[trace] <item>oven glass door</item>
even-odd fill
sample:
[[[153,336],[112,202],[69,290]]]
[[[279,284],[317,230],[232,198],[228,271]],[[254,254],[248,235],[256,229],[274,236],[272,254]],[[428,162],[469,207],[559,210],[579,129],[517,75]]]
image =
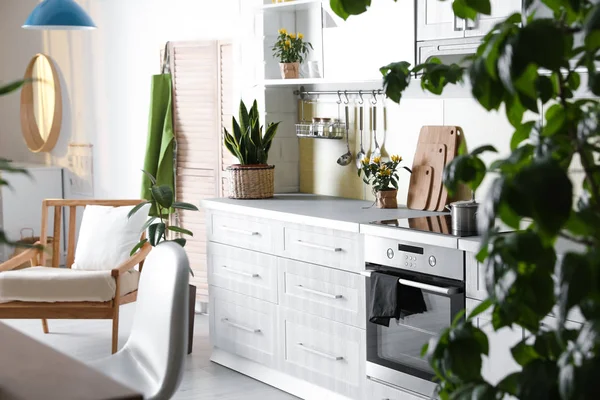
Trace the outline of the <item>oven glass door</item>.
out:
[[[452,284],[436,282],[432,283],[426,279],[394,273],[389,273],[397,276],[405,282],[425,283],[432,286],[432,290],[422,289],[423,297],[428,310],[423,313],[410,315],[398,320],[391,317],[389,327],[376,324],[369,321],[370,310],[367,309],[367,357],[368,361],[391,369],[424,379],[431,380],[435,374],[426,359],[421,357],[421,350],[428,341],[442,330],[450,325],[455,315],[464,308],[464,292],[460,284],[453,287]],[[367,305],[371,302],[370,278],[367,282]],[[448,294],[435,290],[435,288],[450,289]]]

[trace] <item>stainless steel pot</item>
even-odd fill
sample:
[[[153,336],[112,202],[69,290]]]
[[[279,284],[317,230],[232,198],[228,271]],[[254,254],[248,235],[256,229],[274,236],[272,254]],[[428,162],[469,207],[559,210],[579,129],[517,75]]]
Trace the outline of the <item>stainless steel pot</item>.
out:
[[[451,203],[447,208],[451,211],[452,223],[452,228],[453,234],[466,235],[478,235],[477,220],[477,213],[479,205],[474,199],[467,201],[459,201]]]

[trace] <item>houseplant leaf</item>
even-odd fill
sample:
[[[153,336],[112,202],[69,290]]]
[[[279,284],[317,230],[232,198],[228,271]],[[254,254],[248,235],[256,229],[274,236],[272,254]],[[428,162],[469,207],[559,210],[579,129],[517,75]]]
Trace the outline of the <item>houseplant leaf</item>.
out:
[[[143,239],[135,245],[133,249],[130,252],[130,256],[133,256],[142,246],[148,242],[148,239],[146,238],[144,239]]]
[[[191,236],[193,236],[193,232],[190,232],[192,231],[180,227],[174,226],[170,226],[167,228],[170,232],[171,231],[184,234]]]
[[[182,202],[174,202],[172,206],[174,208],[178,209],[194,211],[198,211],[198,207],[190,203]]]
[[[137,205],[130,210],[127,217],[129,218],[133,215],[140,209],[146,205],[151,203],[150,201],[146,201]]]
[[[174,201],[174,197],[172,189],[167,185],[162,185],[158,186],[152,186],[151,191],[153,197],[160,206],[167,209],[171,207]]]

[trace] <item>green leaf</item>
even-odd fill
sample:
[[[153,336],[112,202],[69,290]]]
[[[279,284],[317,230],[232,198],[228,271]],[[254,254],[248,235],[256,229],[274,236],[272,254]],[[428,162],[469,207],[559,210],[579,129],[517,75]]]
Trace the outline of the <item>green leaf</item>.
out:
[[[240,130],[241,132],[245,132],[247,130],[251,123],[250,122],[250,118],[246,107],[243,101],[240,101],[239,112],[239,124]]]
[[[152,184],[152,185],[156,185],[156,180],[154,176],[145,170],[142,169],[142,171],[144,174],[149,180]]]
[[[472,90],[473,95],[485,109],[489,111],[498,109],[504,96],[504,89],[501,83],[492,78],[488,73],[483,59],[477,59],[471,66],[469,70],[469,74],[471,82]]]
[[[504,378],[497,384],[497,388],[503,392],[515,396],[517,395],[517,392],[519,385],[520,372],[516,372],[509,375]],[[505,397],[500,397],[503,398]]]
[[[470,152],[470,153],[472,156],[476,156],[486,152],[489,152],[498,153],[497,149],[494,146],[490,145],[485,145],[478,147]]]
[[[550,136],[554,135],[560,131],[566,123],[567,115],[565,109],[559,104],[555,104],[548,109],[545,114],[546,123],[542,130],[543,136]]]
[[[510,145],[511,151],[514,151],[524,140],[528,139],[534,126],[535,126],[535,121],[529,121],[519,126],[513,134]]]
[[[162,185],[158,186],[153,186],[151,189],[152,196],[157,203],[164,208],[168,209],[172,207],[174,199],[173,191],[171,187],[167,185]]]
[[[535,82],[535,87],[537,91],[537,94],[542,102],[544,104],[554,97],[554,86],[551,79],[547,76],[538,76]]]
[[[158,219],[158,218],[154,216],[154,217],[149,218],[142,227],[140,231],[140,232],[144,232],[152,225],[154,221]]]
[[[174,202],[172,206],[173,208],[185,210],[194,211],[198,211],[198,207],[190,203],[182,202]]]
[[[176,238],[171,241],[174,242],[178,244],[182,247],[185,247],[187,240],[184,238]]]
[[[466,19],[475,20],[477,16],[477,11],[468,4],[470,2],[467,0],[454,0],[452,6],[455,15],[460,18]]]
[[[0,96],[6,95],[19,89],[24,85],[26,81],[24,80],[18,80],[2,86],[0,86]]]
[[[167,229],[171,231],[180,233],[185,234],[191,236],[193,236],[193,232],[190,232],[192,231],[179,227],[170,225]]]
[[[403,92],[409,85],[411,78],[410,63],[406,62],[399,62],[395,63],[389,64],[379,69],[384,77],[384,89],[387,97],[393,101],[399,103]],[[418,68],[424,66],[422,65],[414,67],[413,72],[418,71]]]
[[[525,341],[522,341],[517,344],[511,349],[511,353],[514,359],[519,365],[523,366],[529,363],[533,360],[540,358],[539,354],[537,353],[532,345],[528,345]]]
[[[165,231],[165,224],[161,222],[155,224],[153,224],[148,227],[148,235],[149,241],[152,246],[156,246],[161,240],[161,238]]]
[[[146,205],[152,203],[148,201],[146,201],[139,204],[132,208],[128,214],[128,219],[138,211],[138,210]]]
[[[472,320],[473,319],[490,308],[493,304],[492,300],[488,298],[477,305],[468,316],[468,320]]]
[[[143,239],[134,246],[134,247],[130,252],[130,256],[133,256],[142,246],[148,242],[148,239]]]

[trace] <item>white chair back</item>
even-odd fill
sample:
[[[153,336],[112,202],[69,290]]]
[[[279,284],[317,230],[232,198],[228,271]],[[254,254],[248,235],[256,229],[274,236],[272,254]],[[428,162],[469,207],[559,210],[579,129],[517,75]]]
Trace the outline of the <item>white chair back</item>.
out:
[[[188,334],[189,261],[183,248],[174,242],[164,242],[154,248],[145,261],[139,284],[136,310],[130,336],[123,349],[134,357],[156,385],[156,393],[146,397],[158,399],[169,398],[175,393],[182,377],[185,356],[187,352]]]

